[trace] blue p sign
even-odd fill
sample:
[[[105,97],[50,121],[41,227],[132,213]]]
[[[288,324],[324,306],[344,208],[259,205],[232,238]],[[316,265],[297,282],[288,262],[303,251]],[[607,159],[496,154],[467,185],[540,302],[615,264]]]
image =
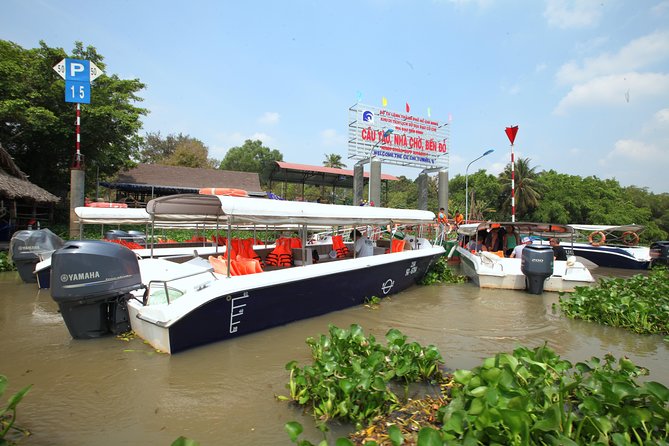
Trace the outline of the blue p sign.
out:
[[[90,82],[90,62],[86,60],[69,59],[65,59],[65,80],[67,81]]]

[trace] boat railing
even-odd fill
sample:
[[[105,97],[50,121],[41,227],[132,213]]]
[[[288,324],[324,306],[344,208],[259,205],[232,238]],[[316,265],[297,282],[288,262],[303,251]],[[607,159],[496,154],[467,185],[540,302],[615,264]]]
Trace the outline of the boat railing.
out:
[[[214,273],[213,268],[179,276],[164,280],[162,279],[157,279],[149,281],[146,288],[146,292],[144,296],[143,303],[146,306],[152,293],[152,289],[157,286],[163,290],[165,294],[166,303],[169,305],[171,303],[170,294],[170,289],[175,290],[174,293],[179,292],[179,296],[184,294],[182,291],[175,287],[171,287],[168,285],[177,281],[205,274],[211,274],[214,280],[219,280]],[[198,284],[194,287],[195,291],[199,291],[209,286],[211,282],[203,282]]]
[[[477,253],[477,254],[481,260],[481,263],[490,266],[494,270],[498,265],[502,273],[504,272],[504,268],[503,264],[499,261],[500,257],[495,254],[485,251],[481,251]]]

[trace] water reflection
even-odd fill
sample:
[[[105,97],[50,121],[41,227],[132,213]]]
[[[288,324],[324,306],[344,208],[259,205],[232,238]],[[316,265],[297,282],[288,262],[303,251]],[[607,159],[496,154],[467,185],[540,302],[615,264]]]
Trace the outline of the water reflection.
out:
[[[575,362],[612,352],[615,356],[627,355],[635,362],[651,369],[651,378],[669,385],[669,348],[660,336],[641,336],[587,322],[564,319],[552,308],[559,298],[554,292],[537,296],[515,291],[482,290],[470,284],[417,287],[385,301],[376,309],[358,307],[170,356],[156,353],[139,339],[126,342],[113,338],[79,341],[71,339],[48,292],[38,290],[34,284],[23,284],[16,273],[0,273],[0,372],[10,379],[9,394],[30,383],[35,385],[19,407],[19,423],[34,432],[25,445],[100,445],[169,444],[181,434],[198,440],[203,444],[290,444],[282,426],[289,420],[301,421],[311,442],[317,442],[321,437],[310,417],[291,405],[276,400],[275,394],[287,394],[285,364],[294,359],[303,364],[310,359],[305,338],[327,332],[329,323],[344,327],[356,322],[382,342],[388,329],[397,327],[412,340],[438,346],[449,368],[474,368],[485,357],[523,345],[533,347],[546,343],[566,359]],[[351,426],[335,426],[333,436],[344,435]],[[605,276],[612,271],[596,270],[596,275]]]

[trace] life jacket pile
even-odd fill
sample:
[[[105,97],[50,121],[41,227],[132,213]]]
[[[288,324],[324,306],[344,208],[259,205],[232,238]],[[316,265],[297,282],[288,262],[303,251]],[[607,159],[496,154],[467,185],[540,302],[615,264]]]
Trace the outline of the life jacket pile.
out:
[[[333,250],[337,253],[337,258],[342,258],[349,254],[349,250],[344,244],[342,235],[332,235]]]
[[[244,258],[238,255],[235,259],[230,259],[230,276],[236,276],[263,272],[260,262],[256,259],[250,259]],[[209,256],[208,260],[214,269],[215,272],[226,275],[228,274],[228,269],[227,258],[223,256]]]
[[[279,238],[276,242],[276,246],[266,257],[265,262],[267,266],[289,267],[292,266],[293,260],[291,249],[291,239],[287,238]]]
[[[390,253],[399,252],[403,251],[405,246],[406,240],[394,238],[391,241],[391,247],[390,249],[386,251],[386,253]]]

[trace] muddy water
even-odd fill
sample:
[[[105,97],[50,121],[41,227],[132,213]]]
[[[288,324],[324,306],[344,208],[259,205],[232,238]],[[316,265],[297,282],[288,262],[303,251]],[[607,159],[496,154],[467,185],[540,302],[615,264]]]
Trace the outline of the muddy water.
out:
[[[651,378],[669,386],[669,345],[659,336],[639,336],[617,329],[561,318],[552,308],[559,296],[553,293],[536,296],[522,292],[481,290],[471,284],[417,287],[385,301],[376,309],[358,307],[170,356],[156,353],[138,339],[125,342],[114,338],[80,341],[72,340],[47,290],[38,291],[35,284],[23,284],[16,273],[0,273],[0,372],[9,378],[10,387],[0,403],[3,407],[7,397],[25,385],[33,384],[33,388],[19,406],[19,424],[33,432],[24,445],[168,445],[181,435],[198,440],[202,445],[291,444],[283,429],[285,422],[296,419],[304,425],[309,440],[315,443],[321,439],[310,417],[284,402],[276,401],[275,394],[287,394],[285,387],[288,377],[283,365],[294,359],[303,364],[309,360],[305,338],[327,332],[329,323],[344,327],[356,322],[381,341],[389,328],[394,327],[423,344],[435,344],[441,351],[449,368],[474,368],[484,358],[500,351],[509,351],[519,345],[534,347],[546,342],[563,357],[573,362],[612,352],[615,356],[628,355],[635,363],[650,368]],[[346,434],[350,426],[334,426],[333,437]],[[600,269],[595,273],[601,276],[620,274],[619,270]]]

